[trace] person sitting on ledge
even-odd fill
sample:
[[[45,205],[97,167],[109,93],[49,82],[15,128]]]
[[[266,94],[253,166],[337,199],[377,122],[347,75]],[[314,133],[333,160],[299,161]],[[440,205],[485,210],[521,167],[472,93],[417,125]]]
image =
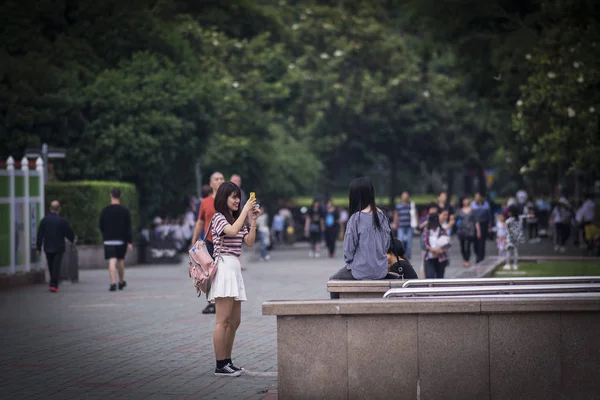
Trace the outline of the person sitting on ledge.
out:
[[[343,253],[346,265],[332,276],[330,280],[363,280],[398,279],[398,275],[388,273],[388,261],[387,252],[390,247],[391,237],[391,230],[388,219],[383,211],[376,207],[374,188],[370,180],[364,177],[354,179],[350,184],[349,193],[349,216],[344,237]],[[329,293],[332,299],[339,298],[339,293]]]
[[[398,275],[397,279],[418,279],[418,276],[410,262],[403,258],[405,254],[405,249],[401,240],[393,239],[390,244],[387,254],[388,266],[388,275],[396,274]]]

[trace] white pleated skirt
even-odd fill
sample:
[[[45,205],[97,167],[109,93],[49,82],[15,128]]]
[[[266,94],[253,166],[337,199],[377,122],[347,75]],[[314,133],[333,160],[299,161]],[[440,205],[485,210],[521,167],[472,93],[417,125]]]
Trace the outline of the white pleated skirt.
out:
[[[244,283],[241,270],[241,265],[238,257],[229,255],[218,256],[217,271],[208,296],[209,302],[214,302],[215,298],[233,297],[236,301],[247,301]]]

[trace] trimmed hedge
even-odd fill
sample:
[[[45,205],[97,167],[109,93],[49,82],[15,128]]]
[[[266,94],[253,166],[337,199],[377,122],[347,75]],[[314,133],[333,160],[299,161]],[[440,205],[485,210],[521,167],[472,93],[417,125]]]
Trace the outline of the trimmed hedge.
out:
[[[139,221],[139,199],[135,184],[115,181],[74,181],[72,182],[51,182],[46,185],[45,198],[47,214],[50,201],[57,200],[61,203],[61,214],[69,223],[78,239],[78,244],[102,244],[102,239],[99,227],[99,219],[102,209],[110,204],[110,192],[114,187],[121,189],[121,204],[127,207],[131,211],[133,235],[135,239]]]

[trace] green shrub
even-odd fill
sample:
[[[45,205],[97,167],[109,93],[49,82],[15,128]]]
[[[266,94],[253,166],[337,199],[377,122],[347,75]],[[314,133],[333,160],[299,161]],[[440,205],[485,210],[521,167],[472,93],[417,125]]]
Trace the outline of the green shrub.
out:
[[[72,182],[52,182],[47,184],[45,194],[45,200],[47,207],[52,200],[58,200],[61,204],[61,214],[70,224],[74,232],[78,237],[78,244],[102,244],[102,239],[99,227],[99,219],[102,209],[110,204],[110,192],[114,187],[121,189],[121,204],[127,207],[131,211],[133,233],[135,239],[139,221],[139,200],[136,188],[133,184],[115,181],[74,181]]]

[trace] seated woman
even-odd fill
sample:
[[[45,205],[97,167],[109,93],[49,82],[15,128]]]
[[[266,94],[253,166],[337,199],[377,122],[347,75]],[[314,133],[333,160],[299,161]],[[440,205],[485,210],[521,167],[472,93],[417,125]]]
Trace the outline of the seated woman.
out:
[[[418,279],[418,276],[410,262],[403,258],[405,253],[403,242],[397,239],[393,239],[390,244],[387,254],[389,275],[398,274],[397,279]]]
[[[332,276],[330,280],[367,280],[390,279],[397,279],[398,277],[392,275],[388,276],[388,261],[387,252],[390,246],[391,238],[391,231],[388,219],[383,212],[376,207],[374,189],[370,180],[364,177],[354,179],[350,184],[349,193],[349,216],[344,237],[344,258],[346,265]],[[331,293],[331,298],[338,298],[336,293]]]

